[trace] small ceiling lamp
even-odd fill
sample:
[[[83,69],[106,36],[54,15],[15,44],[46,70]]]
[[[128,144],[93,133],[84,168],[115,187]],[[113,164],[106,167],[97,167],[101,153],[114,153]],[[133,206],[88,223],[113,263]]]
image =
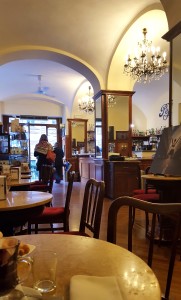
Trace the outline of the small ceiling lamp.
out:
[[[147,28],[143,28],[143,40],[140,42],[138,42],[138,47],[135,52],[135,56],[133,59],[128,53],[124,67],[124,72],[126,75],[130,75],[133,79],[135,79],[139,82],[145,82],[143,83],[149,82],[154,79],[155,80],[159,80],[164,73],[168,72],[168,67],[166,57],[166,52],[163,52],[162,57],[160,54],[160,47],[156,47],[152,46],[152,41],[148,41],[146,37],[147,32]]]
[[[112,95],[108,95],[108,108],[111,108],[116,104],[116,100],[115,96]]]
[[[94,100],[91,95],[91,86],[89,86],[89,90],[87,95],[83,96],[78,102],[79,102],[78,107],[79,105],[79,110],[86,113],[91,114],[93,113],[95,109],[95,105]]]

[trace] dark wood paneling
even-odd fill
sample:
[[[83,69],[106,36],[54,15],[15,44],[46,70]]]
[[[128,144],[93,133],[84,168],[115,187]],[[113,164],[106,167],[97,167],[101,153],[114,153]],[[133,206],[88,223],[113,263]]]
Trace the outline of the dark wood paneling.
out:
[[[121,162],[109,161],[105,161],[104,169],[105,181],[106,193],[106,197],[113,199],[120,196],[126,195],[131,196],[133,190],[139,188],[140,178],[140,171],[139,162]]]

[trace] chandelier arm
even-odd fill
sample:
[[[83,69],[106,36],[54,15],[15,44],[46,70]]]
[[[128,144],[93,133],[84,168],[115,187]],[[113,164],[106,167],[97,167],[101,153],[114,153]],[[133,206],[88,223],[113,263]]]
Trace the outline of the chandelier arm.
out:
[[[146,36],[147,34],[147,29],[143,27],[143,38],[142,42],[138,42],[139,49],[140,51],[140,55],[133,58],[132,59],[130,55],[129,54],[124,65],[124,74],[129,75],[134,79],[135,79],[139,82],[149,82],[154,79],[159,80],[167,71],[168,73],[168,66],[166,58],[166,53],[165,51],[161,57],[160,53],[159,55],[160,47],[154,48],[156,47],[151,47],[152,41],[147,40]]]
[[[90,114],[94,113],[95,109],[95,105],[94,100],[91,95],[91,86],[89,86],[89,90],[87,95],[83,96],[80,100],[79,98],[79,105],[78,103],[79,110],[85,113]]]

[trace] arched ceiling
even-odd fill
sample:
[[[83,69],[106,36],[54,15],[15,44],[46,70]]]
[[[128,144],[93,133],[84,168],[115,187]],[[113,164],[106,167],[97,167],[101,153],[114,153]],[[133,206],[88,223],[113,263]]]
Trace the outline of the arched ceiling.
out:
[[[0,70],[0,101],[4,101],[13,95],[28,94],[35,93],[38,88],[38,84],[37,75],[42,75],[42,87],[48,87],[47,93],[66,105],[70,110],[77,90],[85,80],[89,80],[96,91],[100,88],[106,88],[109,66],[115,51],[126,31],[133,22],[139,17],[141,13],[153,8],[162,8],[159,0],[111,0],[98,1],[96,0],[27,0],[5,1],[0,1],[0,61],[1,65]]]

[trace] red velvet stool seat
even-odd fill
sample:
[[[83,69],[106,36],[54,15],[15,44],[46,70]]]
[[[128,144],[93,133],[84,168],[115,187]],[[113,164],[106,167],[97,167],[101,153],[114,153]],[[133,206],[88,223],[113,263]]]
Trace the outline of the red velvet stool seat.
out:
[[[155,203],[159,203],[160,201],[160,194],[158,193],[147,193],[143,194],[140,194],[132,196],[137,199],[149,202]],[[146,237],[149,229],[149,217],[148,213],[145,213],[146,219],[145,232]],[[135,209],[133,212],[133,223],[134,225],[135,215]]]
[[[146,193],[142,194],[134,195],[133,197],[137,199],[146,201],[151,202],[160,202],[160,197],[159,193]]]
[[[144,189],[137,189],[133,190],[133,198],[135,195],[146,194],[144,193],[151,194],[156,194],[157,193],[156,189],[153,188],[152,190],[151,188],[146,190]]]
[[[35,224],[35,233],[38,233],[38,230],[46,230],[45,229],[39,229],[38,226],[38,225],[43,224],[50,224],[50,225],[52,232],[54,232],[53,223],[61,223],[65,224],[65,207],[47,207],[45,206],[43,210],[39,215],[35,216],[31,219],[31,223],[34,224]],[[64,229],[64,226],[61,227],[63,228],[56,228],[56,230]],[[49,228],[48,230],[50,230]]]
[[[157,192],[156,188],[152,185],[147,183],[146,181],[145,183],[145,187],[143,188],[141,188],[141,173],[140,175],[139,181],[140,183],[140,188],[136,189],[133,190],[132,195],[134,198],[135,196],[136,195],[145,194],[149,193],[147,194],[156,194]],[[148,166],[145,171],[145,174],[148,174],[149,172],[150,167]]]
[[[41,213],[37,215],[32,217],[28,222],[28,233],[31,234],[34,230],[37,235],[38,231],[50,231],[50,227],[52,232],[56,230],[70,231],[69,230],[69,218],[70,210],[69,205],[70,207],[70,202],[73,186],[74,176],[74,172],[69,173],[69,179],[67,189],[65,202],[64,206],[60,206],[56,207],[50,206],[52,207],[45,206],[42,212]],[[41,225],[50,224],[48,225],[50,226],[41,228],[37,227],[41,224]],[[60,222],[60,226],[53,227],[53,223],[59,224]],[[32,225],[34,225],[34,228],[32,228]]]

